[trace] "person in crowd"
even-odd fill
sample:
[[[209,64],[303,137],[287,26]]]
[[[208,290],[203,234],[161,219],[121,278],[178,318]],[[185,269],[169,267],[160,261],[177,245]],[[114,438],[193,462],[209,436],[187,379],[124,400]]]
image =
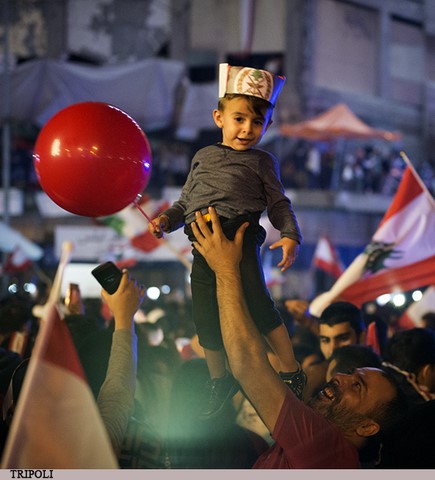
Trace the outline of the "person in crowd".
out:
[[[391,432],[384,440],[380,454],[380,459],[377,468],[422,468],[431,469],[435,468],[435,458],[433,454],[433,434],[435,427],[435,331],[424,328],[412,328],[412,329],[396,331],[388,341],[384,353],[384,368],[394,374],[405,392],[412,407],[404,421]]]
[[[328,368],[326,374],[326,382],[330,381],[336,373],[347,373],[357,368],[364,367],[372,367],[382,369],[382,359],[371,347],[362,345],[345,345],[335,349],[329,359]]]
[[[34,343],[39,326],[38,322],[32,314],[32,307],[34,302],[27,296],[23,295],[4,296],[0,301],[0,347],[12,352],[17,353],[21,358],[25,358],[29,355]]]
[[[129,276],[128,271],[124,269],[120,285],[115,293],[111,295],[102,289],[102,297],[112,313],[114,318],[111,344],[104,345],[102,349],[97,341],[101,338],[96,336],[94,331],[87,336],[91,343],[80,345],[88,348],[93,354],[93,362],[99,361],[100,353],[105,358],[105,349],[110,348],[105,367],[107,371],[103,382],[99,386],[96,401],[100,413],[121,468],[136,465],[140,468],[157,468],[160,456],[160,441],[157,437],[149,434],[146,438],[143,429],[138,429],[134,418],[137,359],[137,339],[134,329],[133,317],[144,298],[145,289]],[[26,374],[29,356],[19,364],[13,375],[7,396],[8,402],[3,404],[3,418],[2,429],[7,437],[8,428],[12,419],[14,408],[19,398],[22,384]],[[79,339],[79,327],[75,332],[75,339]],[[89,333],[86,325],[82,324],[85,332]],[[154,454],[150,460],[150,451]],[[143,455],[146,450],[147,456]]]
[[[145,288],[129,276],[128,270],[124,269],[121,282],[115,293],[110,294],[103,289],[101,294],[104,301],[113,315],[113,328],[112,341],[106,376],[97,396],[97,404],[104,423],[107,429],[121,468],[158,468],[161,464],[161,438],[153,425],[141,418],[136,396],[138,362],[137,337],[135,330],[134,316],[145,298]]]
[[[216,211],[210,206],[209,211],[212,223],[212,231],[198,211],[191,227],[196,239],[195,245],[216,275],[218,305],[223,340],[232,372],[251,401],[271,433],[276,443],[257,460],[253,468],[356,468],[360,466],[358,452],[370,437],[386,433],[403,418],[407,407],[406,399],[392,378],[380,369],[370,368],[360,368],[349,374],[338,374],[307,404],[300,400],[291,389],[287,388],[269,363],[261,336],[253,321],[245,300],[240,271],[243,238],[248,222],[243,223],[232,240],[227,239],[223,233]],[[298,363],[293,355],[294,386],[301,382]]]
[[[266,232],[259,222],[262,213],[266,210],[273,226],[280,231],[281,238],[268,247],[272,249],[282,248],[282,258],[278,265],[283,272],[292,265],[297,256],[302,238],[298,224],[290,199],[286,197],[284,188],[280,180],[279,163],[274,156],[256,147],[271,124],[274,106],[285,79],[266,71],[248,67],[238,67],[220,64],[218,108],[213,111],[213,119],[222,132],[222,139],[220,143],[203,148],[193,157],[190,171],[179,200],[150,223],[149,228],[154,235],[160,237],[185,225],[184,231],[191,241],[195,240],[189,224],[195,219],[195,212],[200,210],[207,218],[207,207],[213,204],[219,215],[227,238],[233,238],[236,230],[244,221],[249,220],[250,225],[245,238],[241,268],[248,305],[258,327],[269,343],[281,362],[282,378],[285,382],[293,359],[289,356],[290,339],[282,318],[266,286],[260,254],[260,247],[265,240]],[[216,301],[214,274],[198,250],[193,248],[193,261],[191,277],[193,316],[200,344],[204,349],[210,376],[200,416],[207,419],[219,414],[224,403],[236,393],[239,387],[226,367],[226,358],[219,326],[219,319]]]
[[[382,368],[382,359],[370,346],[360,345],[345,345],[335,349],[328,361],[328,365],[325,378],[326,382],[330,382],[336,373],[349,373],[358,368],[365,367]],[[363,468],[371,468],[378,462],[379,456],[379,451],[381,443],[377,435],[369,438],[365,445],[359,452],[360,461]]]
[[[425,313],[421,318],[421,325],[423,328],[427,328],[435,331],[435,312],[430,311],[430,312]]]
[[[435,469],[434,445],[433,436],[435,429],[435,400],[431,400],[411,407],[405,419],[391,431],[391,433],[383,439],[382,446],[379,455],[379,459],[375,467],[381,469]]]
[[[305,369],[307,377],[307,387],[304,392],[304,399],[307,400],[316,392],[321,388],[326,379],[326,373],[328,368],[329,360],[335,349],[341,346],[356,344],[364,344],[366,336],[366,328],[363,320],[361,311],[354,305],[348,302],[342,301],[337,301],[332,303],[325,308],[317,320],[318,324],[318,334],[320,345],[320,349],[323,355],[323,360]]]
[[[101,296],[113,314],[114,320],[114,329],[111,348],[106,377],[98,393],[97,402],[103,421],[108,431],[115,453],[119,456],[129,420],[134,412],[134,399],[136,386],[137,364],[137,337],[134,330],[134,315],[145,297],[145,288],[129,277],[128,271],[124,268],[118,289],[112,295],[102,288]]]
[[[319,330],[320,346],[325,359],[329,359],[336,348],[346,345],[364,344],[366,336],[366,329],[360,309],[351,303],[342,301],[337,301],[329,305],[322,313],[319,319]]]
[[[410,329],[397,331],[387,342],[384,352],[384,359],[383,366],[391,371],[396,376],[402,387],[406,391],[409,398],[413,403],[420,403],[431,400],[435,400],[435,332],[429,329],[423,328],[414,328]]]

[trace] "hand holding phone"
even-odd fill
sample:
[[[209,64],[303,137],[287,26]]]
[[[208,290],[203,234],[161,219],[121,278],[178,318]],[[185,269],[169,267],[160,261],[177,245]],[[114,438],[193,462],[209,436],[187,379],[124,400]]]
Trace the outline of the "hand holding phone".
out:
[[[120,283],[122,276],[122,272],[114,263],[109,261],[100,265],[92,270],[92,274],[104,289],[110,294],[115,293]]]

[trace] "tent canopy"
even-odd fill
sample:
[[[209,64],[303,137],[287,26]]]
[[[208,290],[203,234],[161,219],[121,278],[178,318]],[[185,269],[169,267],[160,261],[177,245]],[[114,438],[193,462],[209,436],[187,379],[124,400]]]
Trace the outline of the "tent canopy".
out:
[[[373,138],[381,138],[388,141],[395,141],[401,139],[401,134],[397,132],[392,132],[385,130],[375,129],[367,125],[361,120],[344,104],[340,103],[323,113],[311,119],[297,124],[282,124],[280,128],[280,132],[283,136],[304,138],[308,140],[329,140],[337,138],[352,138],[356,139]]]

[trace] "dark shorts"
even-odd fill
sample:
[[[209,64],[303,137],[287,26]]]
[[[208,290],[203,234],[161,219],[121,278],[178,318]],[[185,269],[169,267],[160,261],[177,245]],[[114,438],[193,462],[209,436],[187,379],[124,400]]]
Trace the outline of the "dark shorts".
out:
[[[243,287],[247,304],[252,317],[259,331],[264,335],[281,325],[283,321],[267,288],[265,282],[260,254],[260,248],[266,237],[266,233],[259,223],[259,214],[249,218],[250,224],[244,236],[242,261],[240,265]],[[207,262],[197,250],[193,248],[193,262],[191,276],[192,306],[192,316],[201,346],[211,350],[219,350],[223,348],[222,336],[220,328],[216,292],[216,285],[215,274],[208,266]],[[233,239],[238,228],[248,217],[239,217],[235,219],[221,219],[222,228],[227,238]],[[192,239],[190,226],[185,226],[185,233]]]

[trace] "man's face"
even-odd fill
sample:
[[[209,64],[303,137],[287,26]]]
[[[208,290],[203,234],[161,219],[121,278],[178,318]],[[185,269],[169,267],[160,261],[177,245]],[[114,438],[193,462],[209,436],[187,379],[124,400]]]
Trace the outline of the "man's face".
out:
[[[359,340],[355,330],[351,327],[350,322],[344,322],[331,326],[324,324],[320,324],[319,329],[320,348],[325,358],[329,359],[336,348],[347,345],[358,344]]]
[[[390,382],[379,369],[366,367],[357,369],[350,374],[337,373],[325,387],[308,402],[309,405],[345,432],[352,433],[361,421],[369,417],[371,412],[373,412],[379,403],[385,403],[394,398],[395,390]]]

